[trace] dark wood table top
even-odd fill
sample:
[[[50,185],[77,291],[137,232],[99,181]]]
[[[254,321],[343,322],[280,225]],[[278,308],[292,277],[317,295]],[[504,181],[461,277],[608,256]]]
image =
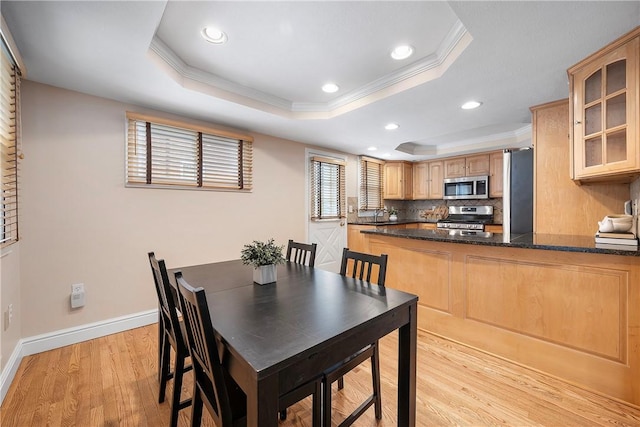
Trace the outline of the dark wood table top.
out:
[[[170,273],[180,270],[188,283],[195,287],[202,287],[206,290],[208,303],[214,328],[223,338],[226,344],[236,350],[259,374],[268,374],[269,370],[279,369],[279,365],[293,359],[318,351],[327,340],[349,334],[351,329],[397,308],[415,302],[418,297],[404,292],[369,284],[334,273],[290,263],[278,266],[277,283],[265,285],[253,284],[252,267],[243,265],[239,260],[172,269]]]
[[[278,397],[321,375],[325,370],[393,331],[399,330],[398,363],[398,397],[397,426],[415,427],[416,398],[417,296],[392,289],[380,287],[334,273],[290,263],[278,266],[277,282],[265,285],[253,284],[253,268],[236,260],[217,263],[171,269],[169,275],[175,286],[174,272],[180,270],[188,284],[205,289],[213,326],[222,343],[223,362],[247,396],[247,427],[277,427]]]

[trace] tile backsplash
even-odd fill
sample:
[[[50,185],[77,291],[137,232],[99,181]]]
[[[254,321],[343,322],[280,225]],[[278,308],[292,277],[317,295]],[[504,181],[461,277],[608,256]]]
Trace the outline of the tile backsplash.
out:
[[[414,201],[392,200],[385,200],[385,204],[387,208],[395,207],[398,211],[398,216],[399,220],[425,220],[426,213],[436,211],[445,211],[450,206],[455,206],[464,205],[471,206],[490,205],[494,207],[494,223],[502,224],[502,198],[494,199],[472,200],[451,200],[447,201],[441,200],[418,200]],[[347,215],[348,223],[365,222],[371,221],[372,216],[358,217],[357,204],[357,197],[347,197],[348,206],[353,206],[353,212]],[[429,215],[429,219],[437,220],[436,215]],[[384,220],[388,219],[388,213],[384,213]]]
[[[419,200],[413,201],[391,200],[385,200],[385,204],[387,208],[394,207],[398,210],[398,218],[401,220],[425,220],[425,212],[439,211],[449,206],[468,205],[474,206],[481,205],[490,205],[494,207],[494,223],[502,224],[503,214],[502,198],[496,198],[494,199],[472,200]],[[372,216],[359,217],[357,208],[358,206],[358,197],[347,197],[348,206],[353,206],[353,212],[347,214],[348,223],[367,222],[372,220]],[[640,210],[640,178],[633,181],[630,185],[630,199],[634,201],[638,205],[635,209]],[[379,217],[380,220],[388,220],[388,213],[385,212],[384,216]],[[437,219],[432,216],[428,219]]]

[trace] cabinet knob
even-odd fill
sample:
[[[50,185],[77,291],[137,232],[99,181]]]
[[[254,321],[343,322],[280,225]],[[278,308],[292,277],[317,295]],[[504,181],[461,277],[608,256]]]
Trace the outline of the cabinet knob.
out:
[[[574,124],[577,124],[575,125],[580,124],[583,122],[579,121],[575,121]]]

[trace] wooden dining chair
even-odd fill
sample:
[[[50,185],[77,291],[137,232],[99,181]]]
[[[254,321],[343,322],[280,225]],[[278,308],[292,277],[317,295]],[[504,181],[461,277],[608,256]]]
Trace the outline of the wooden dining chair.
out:
[[[288,243],[286,255],[286,260],[299,264],[307,265],[314,268],[317,245],[316,243],[308,244],[296,242],[290,239]]]
[[[287,247],[286,260],[298,264],[306,265],[310,267],[314,267],[317,247],[316,243],[309,244],[296,242],[291,239],[289,239]],[[287,416],[287,412],[286,408],[280,411],[280,419],[285,420]]]
[[[160,383],[158,400],[161,404],[165,399],[166,387],[169,380],[173,378],[173,394],[171,400],[171,412],[170,427],[176,427],[178,423],[178,415],[179,411],[191,405],[191,399],[180,400],[182,387],[183,374],[192,369],[192,365],[185,365],[186,360],[189,356],[184,327],[184,323],[179,320],[177,310],[176,300],[177,292],[170,284],[164,260],[157,260],[153,251],[148,253],[158,298],[160,315],[159,324],[160,331],[159,352],[159,379]],[[172,372],[170,367],[171,347],[175,353],[175,360]]]
[[[370,406],[374,405],[376,419],[382,419],[382,413],[378,341],[376,341],[345,360],[339,364],[325,371],[323,381],[323,414],[325,427],[331,427],[332,384],[338,380],[338,390],[343,389],[344,383],[343,376],[366,360],[371,360],[372,384],[372,394],[353,412],[343,421],[338,426],[343,427],[352,425]],[[384,254],[378,256],[357,252],[344,248],[340,272],[341,275],[358,279],[371,284],[376,269],[378,273],[375,283],[379,286],[384,287],[386,276],[386,269],[388,256]]]
[[[238,427],[246,425],[246,396],[230,375],[220,357],[222,345],[215,335],[204,289],[191,287],[182,276],[181,272],[176,272],[175,277],[178,285],[180,305],[185,318],[187,338],[194,368],[194,384],[191,425],[193,427],[200,426],[202,417],[202,409],[204,405],[218,427]],[[303,384],[293,390],[279,396],[278,409],[287,407],[311,395],[313,399],[312,410],[313,426],[320,427],[322,418],[321,394],[322,376],[320,375],[315,379]]]

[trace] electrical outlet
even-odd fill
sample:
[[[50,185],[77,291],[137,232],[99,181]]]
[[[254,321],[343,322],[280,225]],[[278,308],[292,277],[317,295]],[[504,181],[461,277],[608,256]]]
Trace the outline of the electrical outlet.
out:
[[[85,306],[85,291],[83,282],[78,284],[71,285],[71,289],[70,302],[72,310]]]

